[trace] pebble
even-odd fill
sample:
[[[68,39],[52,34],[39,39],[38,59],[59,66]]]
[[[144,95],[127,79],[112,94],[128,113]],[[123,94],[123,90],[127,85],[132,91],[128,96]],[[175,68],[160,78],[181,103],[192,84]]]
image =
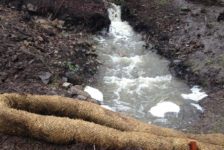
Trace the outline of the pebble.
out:
[[[40,74],[39,77],[44,84],[48,84],[52,75],[50,72],[44,72]]]
[[[72,84],[68,82],[64,82],[62,86],[65,88],[68,88],[72,86]]]

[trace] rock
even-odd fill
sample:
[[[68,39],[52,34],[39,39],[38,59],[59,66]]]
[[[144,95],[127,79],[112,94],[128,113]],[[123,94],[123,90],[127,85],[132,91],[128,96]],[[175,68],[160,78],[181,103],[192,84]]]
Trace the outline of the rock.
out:
[[[33,4],[29,3],[28,3],[26,7],[28,11],[35,12],[37,11],[37,9]]]
[[[62,86],[67,89],[72,86],[72,84],[68,82],[64,82]]]
[[[74,87],[78,89],[83,90],[83,87],[80,85],[75,85]]]
[[[68,78],[66,77],[62,77],[62,81],[64,82],[68,82]]]
[[[181,11],[186,12],[190,12],[192,10],[190,8],[186,7],[181,7]]]
[[[52,75],[50,72],[44,72],[40,74],[39,77],[44,84],[48,84],[50,81],[50,79]]]
[[[67,77],[68,81],[69,82],[73,84],[81,84],[83,80],[82,77],[78,75],[78,74],[73,71],[69,71],[67,72],[66,72],[65,76]]]
[[[38,41],[43,42],[45,40],[40,36],[37,37]]]
[[[182,61],[178,59],[174,60],[173,61],[174,66],[175,65],[179,65]]]
[[[86,100],[88,98],[82,95],[78,95],[77,98],[81,100]]]
[[[88,98],[92,97],[86,92],[77,88],[78,87],[73,86],[69,89],[68,93],[72,95],[72,96],[76,95],[80,96],[79,95],[83,96],[87,98]]]

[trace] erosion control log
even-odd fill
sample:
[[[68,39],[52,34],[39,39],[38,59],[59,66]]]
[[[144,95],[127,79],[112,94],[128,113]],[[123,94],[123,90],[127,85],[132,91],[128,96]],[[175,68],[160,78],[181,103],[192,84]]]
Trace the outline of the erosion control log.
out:
[[[224,149],[224,135],[220,134],[199,135],[187,134],[170,129],[149,125],[131,118],[122,116],[118,113],[115,113],[105,109],[96,104],[58,96],[23,95],[17,94],[0,94],[0,132],[7,134],[22,136],[27,136],[59,144],[64,144],[76,141],[93,144],[108,148],[121,149],[128,147],[135,148],[139,148],[151,150],[169,150],[173,149],[178,150],[189,150],[196,146],[200,150],[220,150]]]

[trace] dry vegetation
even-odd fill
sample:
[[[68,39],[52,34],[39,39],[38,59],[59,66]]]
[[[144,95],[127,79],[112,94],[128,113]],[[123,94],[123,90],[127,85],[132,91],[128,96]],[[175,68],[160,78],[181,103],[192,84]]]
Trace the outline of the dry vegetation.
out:
[[[197,140],[197,145],[200,150],[215,150],[224,148],[224,135],[219,134],[209,135],[202,135],[184,134],[180,132],[143,123],[131,118],[125,117],[105,109],[96,104],[91,103],[58,96],[23,95],[15,94],[2,94],[0,97],[0,105],[1,109],[0,114],[0,131],[9,134],[23,136],[28,136],[54,143],[60,144],[64,144],[76,141],[92,144],[108,148],[113,148],[118,149],[130,147],[135,148],[139,148],[151,150],[156,149],[171,150],[169,149],[184,150],[189,150],[189,143],[193,140]]]

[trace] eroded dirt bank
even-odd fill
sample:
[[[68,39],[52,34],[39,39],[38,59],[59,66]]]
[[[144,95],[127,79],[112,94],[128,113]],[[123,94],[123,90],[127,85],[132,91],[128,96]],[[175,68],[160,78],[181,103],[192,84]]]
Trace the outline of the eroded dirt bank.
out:
[[[193,124],[190,130],[194,132],[224,132],[223,126],[224,122],[223,109],[223,102],[224,92],[223,88],[224,80],[224,52],[223,54],[224,46],[223,44],[224,40],[223,36],[224,30],[224,21],[223,16],[224,12],[223,1],[186,1],[182,0],[168,1],[160,1],[142,0],[138,1],[130,0],[126,0],[122,2],[123,6],[123,19],[129,21],[136,31],[141,32],[144,36],[145,40],[154,44],[154,47],[157,52],[171,60],[170,69],[174,75],[185,80],[191,85],[199,84],[208,91],[209,97],[199,103],[205,108],[205,110],[200,121]]]
[[[83,85],[89,84],[94,82],[94,76],[100,63],[95,52],[94,44],[91,40],[92,33],[96,32],[109,27],[109,20],[106,9],[102,1],[95,2],[91,1],[84,2],[82,1],[73,1],[73,5],[67,3],[63,1],[66,5],[62,5],[61,1],[54,1],[54,6],[49,1],[6,1],[2,0],[0,6],[0,70],[0,93],[11,92],[41,94],[58,95],[73,97],[94,102],[87,93],[82,91]],[[88,145],[79,143],[63,146],[55,145],[31,139],[0,134],[0,149],[83,149],[94,149],[95,145]],[[2,5],[2,3],[7,3],[7,5]],[[42,5],[46,6],[44,7],[38,7]],[[37,2],[41,5],[36,5]],[[73,86],[67,83],[72,83]],[[70,9],[67,8],[69,5]]]

